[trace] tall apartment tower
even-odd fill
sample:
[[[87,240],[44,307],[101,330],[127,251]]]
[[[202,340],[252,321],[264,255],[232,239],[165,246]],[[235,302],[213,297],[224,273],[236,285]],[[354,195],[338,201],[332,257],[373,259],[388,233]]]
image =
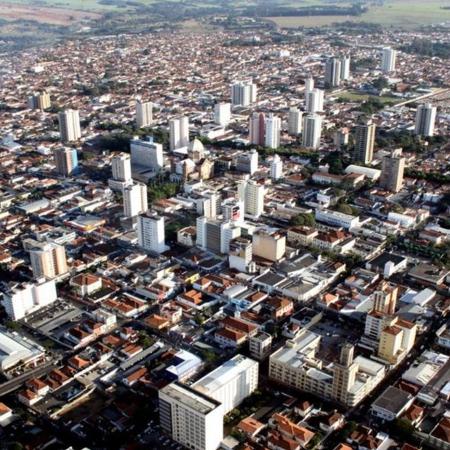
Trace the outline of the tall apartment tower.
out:
[[[305,79],[305,95],[309,92],[314,89],[314,79],[311,77],[309,77]]]
[[[397,54],[397,51],[389,47],[385,47],[382,51],[381,68],[384,73],[390,73],[395,71]]]
[[[324,98],[324,91],[319,89],[313,89],[306,94],[306,112],[311,113],[323,112]]]
[[[355,139],[354,160],[362,163],[367,164],[371,163],[373,159],[373,153],[374,149],[375,137],[376,126],[371,120],[367,120],[367,121],[357,124],[355,130]]]
[[[188,117],[184,116],[180,117],[171,119],[169,122],[170,146],[171,151],[181,148],[189,146],[189,122]]]
[[[351,61],[350,56],[346,55],[341,58],[341,67],[340,78],[342,81],[346,81],[350,79],[350,67]]]
[[[291,107],[288,114],[288,134],[291,136],[296,136],[300,135],[302,131],[302,127],[303,113],[296,107]]]
[[[63,147],[54,150],[54,157],[56,168],[57,173],[63,176],[70,176],[77,172],[78,166],[78,158],[76,149]]]
[[[113,180],[123,182],[132,182],[131,161],[130,155],[125,153],[121,153],[113,156],[112,161],[112,174]]]
[[[260,146],[264,146],[265,142],[266,128],[266,119],[264,113],[259,113],[255,112],[250,116],[249,127],[249,138],[250,144]]]
[[[337,58],[331,58],[326,62],[325,69],[325,87],[330,88],[338,87],[341,83],[341,61]]]
[[[131,163],[132,165],[141,167],[155,171],[159,171],[164,165],[163,150],[162,144],[156,143],[154,142],[152,137],[149,137],[145,140],[135,138],[130,141]]]
[[[342,403],[348,403],[347,398],[352,387],[355,383],[359,365],[354,362],[354,347],[350,344],[344,344],[341,350],[339,362],[334,365],[333,381],[332,388],[333,397],[338,401]]]
[[[281,159],[278,154],[275,154],[271,163],[270,170],[270,175],[273,180],[277,180],[281,178],[283,175],[283,163]]]
[[[30,247],[29,250],[31,265],[34,277],[37,279],[44,277],[48,279],[51,279],[68,272],[68,269],[66,257],[66,252],[64,246],[52,243],[42,243],[36,241],[34,246]]]
[[[159,410],[161,427],[177,442],[186,448],[194,450],[215,450],[219,447],[223,437],[223,408],[220,402],[209,397],[185,385],[175,382],[166,386],[159,391]]]
[[[214,122],[219,125],[225,127],[229,125],[231,118],[231,107],[230,103],[216,103],[214,107]]]
[[[152,214],[145,213],[138,216],[137,228],[138,240],[138,245],[148,251],[154,252],[159,254],[164,252],[167,248],[165,244],[165,238],[164,217]]]
[[[136,122],[137,128],[141,128],[150,126],[153,121],[153,102],[142,102],[141,99],[136,99]]]
[[[264,205],[265,189],[264,185],[259,184],[253,180],[243,181],[239,182],[238,189],[238,194],[239,200],[244,203],[244,207],[245,213],[253,217],[259,217],[264,211]]]
[[[138,215],[146,212],[148,208],[147,190],[147,186],[142,183],[133,183],[126,186],[123,191],[123,200],[124,216],[128,218],[136,217]]]
[[[259,158],[258,152],[254,148],[248,152],[243,153],[238,156],[236,164],[236,169],[241,172],[245,172],[251,175],[258,170]]]
[[[390,284],[386,282],[383,282],[379,289],[373,293],[373,304],[374,302],[373,310],[377,312],[386,314],[391,315],[395,313],[396,306],[397,302],[398,292],[398,287]]]
[[[248,106],[251,104],[256,102],[257,98],[257,85],[250,81],[245,82],[240,82],[232,84],[231,89],[231,102],[233,106]]]
[[[310,114],[304,117],[303,128],[302,145],[307,148],[311,148],[315,149],[319,147],[320,143],[322,128],[322,119],[320,115],[314,114]]]
[[[281,119],[273,114],[268,114],[270,115],[266,118],[265,125],[265,147],[273,149],[279,148],[280,143]]]
[[[41,91],[43,92],[37,92],[32,95],[28,97],[28,105],[30,109],[39,110],[43,111],[44,110],[50,108],[51,104],[50,95],[45,91]]]
[[[380,180],[380,186],[385,189],[392,192],[396,192],[400,191],[403,185],[403,180],[405,164],[405,159],[402,155],[402,149],[397,149],[392,151],[390,155],[384,157],[382,161],[382,170]]]
[[[435,122],[436,118],[437,108],[429,104],[422,104],[417,107],[415,126],[415,134],[427,137],[434,135]]]
[[[78,140],[81,136],[80,121],[79,114],[78,110],[67,109],[69,110],[62,111],[58,115],[60,136],[60,140],[65,143],[66,142],[70,142]]]

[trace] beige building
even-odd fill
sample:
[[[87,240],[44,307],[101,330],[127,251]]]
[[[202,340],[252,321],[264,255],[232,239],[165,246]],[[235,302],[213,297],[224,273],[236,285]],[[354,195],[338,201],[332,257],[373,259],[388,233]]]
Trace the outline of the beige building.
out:
[[[41,91],[43,92],[37,92],[32,95],[28,98],[28,105],[30,109],[38,109],[42,111],[46,109],[50,108],[51,104],[50,95],[45,91]]]
[[[277,231],[273,232],[268,232],[264,230],[259,230],[253,234],[252,244],[253,246],[253,255],[260,257],[273,262],[277,262],[284,257],[286,249],[286,236]]]
[[[400,191],[403,185],[403,180],[405,164],[405,158],[401,156],[402,154],[402,149],[398,149],[393,151],[390,155],[384,157],[382,163],[382,170],[380,180],[380,186],[385,189],[392,192],[396,192]]]
[[[407,321],[396,319],[393,325],[388,326],[381,332],[378,349],[378,356],[391,364],[395,365],[404,359],[404,358],[414,346],[416,336],[417,326]]]
[[[55,278],[68,272],[65,248],[60,245],[52,243],[43,243],[28,238],[24,243],[24,248],[29,251],[31,265],[34,277],[37,278],[45,277],[49,279]]]

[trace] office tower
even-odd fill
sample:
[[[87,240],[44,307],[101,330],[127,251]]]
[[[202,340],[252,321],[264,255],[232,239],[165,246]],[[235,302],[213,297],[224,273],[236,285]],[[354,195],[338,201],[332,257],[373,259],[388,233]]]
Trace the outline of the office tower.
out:
[[[153,106],[152,102],[142,102],[139,98],[136,101],[136,122],[137,128],[147,127],[151,125],[153,120]]]
[[[142,183],[133,183],[126,186],[123,191],[123,201],[124,215],[126,218],[130,218],[135,217],[142,213],[146,212],[148,208],[147,191],[147,186]]]
[[[56,168],[57,173],[63,176],[70,176],[78,171],[78,162],[77,149],[62,147],[54,150],[54,157]]]
[[[244,203],[244,208],[245,214],[254,217],[258,217],[263,214],[264,210],[264,205],[265,189],[264,185],[259,184],[253,180],[247,181],[240,181],[238,185],[238,196],[240,200]]]
[[[264,230],[260,230],[253,233],[252,238],[252,243],[253,255],[275,263],[284,257],[286,249],[286,236],[277,231],[271,232]]]
[[[251,152],[246,152],[238,155],[236,162],[236,169],[241,172],[249,173],[251,175],[258,170],[258,162],[259,158],[258,153],[255,148],[249,151]]]
[[[270,168],[270,175],[273,180],[277,180],[281,178],[283,174],[283,163],[279,155],[275,154],[273,157]]]
[[[324,99],[324,91],[319,89],[313,89],[306,94],[306,111],[309,113],[315,113],[323,111]]]
[[[370,164],[373,159],[373,155],[375,139],[376,125],[370,120],[366,120],[356,125],[355,130],[355,139],[354,160],[357,162],[361,162],[365,164]]]
[[[354,352],[354,347],[350,344],[344,344],[341,350],[339,362],[334,365],[333,374],[332,393],[333,398],[344,404],[349,403],[348,398],[350,392],[355,383],[359,367],[357,363],[355,363],[353,358]]]
[[[131,160],[130,155],[125,153],[121,153],[113,156],[112,161],[112,174],[113,180],[127,183],[132,181],[131,164]]]
[[[230,122],[231,118],[231,107],[230,103],[216,103],[214,107],[214,119],[215,123],[224,127],[228,126]]]
[[[251,104],[256,102],[257,98],[257,85],[250,81],[245,82],[240,82],[232,84],[231,89],[231,102],[233,106],[248,106]]]
[[[189,143],[189,120],[185,115],[180,117],[171,119],[169,122],[170,146],[171,151],[181,148],[187,147]]]
[[[385,314],[391,315],[395,313],[396,306],[398,293],[398,288],[397,286],[384,281],[383,281],[379,288],[373,294],[373,311]]]
[[[390,73],[395,71],[397,52],[393,49],[389,47],[383,48],[381,65],[382,71],[386,73]]]
[[[253,254],[252,249],[252,243],[250,239],[242,237],[238,237],[230,242],[229,249],[229,265],[230,269],[235,269],[241,272],[248,273],[252,272],[252,258]]]
[[[341,59],[341,67],[340,78],[343,82],[350,79],[350,56],[343,56]]]
[[[303,127],[302,144],[304,147],[316,149],[320,146],[320,142],[322,129],[322,119],[319,115],[315,114],[310,114],[304,117]]]
[[[417,107],[415,126],[415,134],[427,137],[433,136],[434,132],[436,116],[437,108],[432,106],[431,104],[422,104]]]
[[[52,243],[42,242],[29,239],[24,242],[24,248],[29,251],[31,265],[34,277],[38,279],[43,277],[51,279],[68,272],[66,253],[64,246]]]
[[[268,114],[270,115],[266,118],[265,125],[265,146],[272,149],[277,149],[280,145],[281,119],[273,114]]]
[[[36,311],[46,306],[55,302],[58,298],[56,288],[55,280],[46,280],[42,278],[33,283],[10,283],[3,291],[3,305],[8,316],[14,320],[19,320]]]
[[[311,77],[305,79],[305,95],[309,92],[314,89],[314,79]]]
[[[402,155],[402,149],[397,149],[392,151],[390,155],[383,157],[382,164],[382,170],[380,180],[380,186],[385,189],[392,192],[396,192],[400,191],[403,185],[403,179],[405,164],[405,159]]]
[[[146,140],[142,140],[135,138],[130,141],[131,163],[134,166],[150,169],[154,171],[158,171],[164,166],[163,149],[162,144],[156,143],[154,142],[152,137],[150,137]]]
[[[165,243],[165,238],[164,217],[149,213],[145,213],[138,216],[137,228],[138,240],[138,245],[146,250],[157,253],[162,253],[167,250]]]
[[[341,82],[341,61],[337,58],[331,58],[327,60],[325,67],[325,87],[330,88],[338,87]]]
[[[249,127],[249,138],[250,144],[260,146],[264,146],[265,142],[265,137],[266,131],[265,129],[266,125],[266,121],[264,113],[259,113],[255,112],[250,116]]]
[[[28,97],[28,105],[30,109],[38,109],[42,111],[51,107],[50,95],[45,91],[42,92],[37,92],[32,95]]]
[[[242,355],[238,354],[194,383],[191,387],[197,391],[221,403],[223,410],[223,414],[227,414],[233,409],[239,406],[243,400],[252,394],[258,388],[258,373],[259,363]]]
[[[61,142],[71,142],[80,139],[81,135],[80,123],[79,114],[78,110],[67,109],[67,110],[63,111],[58,114],[60,137]]]
[[[296,107],[291,107],[288,114],[288,134],[291,136],[297,136],[301,134],[302,128],[303,113]]]
[[[185,385],[175,382],[159,390],[159,410],[161,427],[167,433],[177,442],[187,448],[194,450],[216,450],[220,445],[223,438],[223,407],[219,402]]]

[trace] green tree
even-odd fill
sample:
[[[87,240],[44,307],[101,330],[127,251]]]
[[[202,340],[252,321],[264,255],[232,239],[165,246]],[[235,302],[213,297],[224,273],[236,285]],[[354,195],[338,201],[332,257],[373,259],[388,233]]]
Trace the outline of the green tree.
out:
[[[290,220],[290,224],[293,226],[305,226],[314,227],[316,223],[313,214],[309,213],[302,213],[295,216]]]

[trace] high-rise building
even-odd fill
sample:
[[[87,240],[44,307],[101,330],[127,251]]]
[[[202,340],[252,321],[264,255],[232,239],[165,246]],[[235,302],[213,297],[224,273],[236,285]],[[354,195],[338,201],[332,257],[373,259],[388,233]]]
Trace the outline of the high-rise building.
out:
[[[343,146],[345,146],[349,144],[349,129],[347,128],[343,128],[338,130],[337,130],[334,135],[334,143],[337,149],[342,149]]]
[[[397,149],[392,151],[390,155],[384,156],[382,162],[382,170],[380,180],[380,186],[385,189],[392,192],[396,192],[400,191],[403,185],[403,179],[405,164],[405,159],[402,155],[402,149]]]
[[[24,248],[29,252],[31,265],[34,277],[37,279],[44,277],[50,279],[54,278],[67,273],[68,269],[66,257],[66,252],[64,246],[53,243],[37,241],[33,239],[26,239],[24,242]]]
[[[270,168],[270,175],[273,180],[277,180],[281,178],[283,175],[283,163],[281,159],[277,153],[273,157]]]
[[[320,146],[320,142],[322,129],[322,119],[320,115],[314,114],[309,114],[304,117],[303,127],[302,144],[304,147],[316,149]]]
[[[232,84],[231,89],[231,102],[233,106],[248,106],[251,104],[256,102],[257,98],[257,85],[250,81],[245,82],[239,82]]]
[[[230,122],[231,118],[231,107],[230,103],[216,103],[214,107],[214,119],[215,123],[224,127],[228,126]]]
[[[131,162],[130,154],[122,153],[113,156],[112,161],[112,174],[113,180],[127,183],[132,181]]]
[[[263,230],[258,230],[252,234],[252,241],[253,255],[269,261],[276,262],[280,260],[285,255],[286,247],[286,236],[278,231],[270,232]]]
[[[78,161],[77,150],[73,148],[62,147],[54,150],[54,157],[56,169],[57,173],[63,176],[70,176],[78,171]]]
[[[62,142],[70,142],[78,140],[81,136],[80,121],[79,114],[78,110],[69,109],[59,113],[58,116],[59,124],[60,138]]]
[[[242,401],[253,393],[258,388],[258,362],[242,355],[238,354],[197,381],[191,387],[197,391],[216,400],[222,404],[224,414],[226,414],[238,406]]]
[[[309,77],[305,79],[305,95],[309,92],[314,89],[314,79],[311,77]]]
[[[338,87],[341,83],[341,61],[337,58],[331,58],[327,60],[325,67],[325,87],[330,88]]]
[[[43,92],[37,92],[32,95],[28,97],[28,105],[30,109],[38,109],[42,111],[46,109],[50,108],[51,104],[50,95],[45,91],[41,91]]]
[[[139,98],[136,101],[136,122],[137,128],[141,128],[150,126],[153,121],[153,102],[142,102]]]
[[[187,147],[189,144],[189,122],[188,117],[184,116],[179,117],[171,119],[169,122],[170,146],[171,151],[181,148]]]
[[[257,360],[261,360],[268,356],[271,350],[272,342],[273,339],[271,334],[261,331],[256,334],[249,337],[249,349],[251,356],[257,359]]]
[[[281,119],[273,114],[269,114],[265,121],[265,146],[269,148],[274,149],[279,148],[280,144]]]
[[[288,118],[288,134],[291,136],[297,136],[301,134],[302,130],[302,125],[303,115],[301,111],[296,107],[292,107],[289,109]]]
[[[153,214],[145,213],[138,216],[137,228],[138,240],[138,245],[146,250],[160,254],[167,250],[165,243],[165,238],[164,217]]]
[[[432,106],[431,104],[422,104],[417,107],[415,126],[415,134],[427,137],[434,135],[434,132],[436,116],[437,108]]]
[[[376,312],[391,315],[395,313],[396,306],[398,293],[398,287],[385,281],[383,281],[380,286],[373,294],[373,304],[374,302],[373,310]]]
[[[344,404],[351,403],[348,398],[352,388],[354,386],[359,367],[354,361],[354,347],[350,344],[344,344],[341,350],[339,363],[334,364],[332,390],[332,396],[338,401]]]
[[[324,91],[319,89],[313,89],[306,94],[306,112],[311,113],[323,112],[324,106]]]
[[[264,113],[260,113],[254,112],[251,116],[249,122],[249,140],[250,144],[260,146],[264,146],[265,142],[266,128],[266,121]]]
[[[241,172],[249,173],[251,175],[258,170],[258,164],[259,158],[258,153],[255,148],[247,152],[238,155],[236,162],[236,169]]]
[[[250,239],[242,237],[238,237],[230,242],[229,251],[229,265],[230,269],[235,269],[241,272],[252,272],[252,259],[253,254],[252,251],[252,243]]]
[[[355,130],[355,139],[354,160],[366,164],[370,164],[373,159],[373,155],[375,139],[376,125],[370,120],[366,120],[356,125]]]
[[[350,79],[350,67],[351,61],[350,56],[345,55],[341,59],[341,68],[340,77],[342,81],[346,81]]]
[[[381,66],[383,72],[388,73],[394,72],[395,70],[397,54],[396,50],[393,49],[389,47],[385,47],[382,51],[382,55]]]
[[[244,207],[245,213],[253,217],[258,217],[263,214],[264,208],[265,186],[260,184],[253,180],[247,181],[240,181],[238,185],[238,196],[240,200],[244,203]]]
[[[231,221],[227,221],[209,218],[204,216],[198,218],[196,223],[197,229],[197,246],[218,254],[228,254],[232,240],[240,236],[241,230],[237,224]]]
[[[131,163],[134,166],[150,169],[154,171],[158,171],[164,166],[163,149],[162,144],[156,143],[154,142],[152,137],[150,137],[146,140],[142,140],[135,138],[130,141]]]
[[[215,450],[219,447],[223,437],[223,407],[219,402],[187,386],[175,382],[166,386],[159,391],[159,410],[161,427],[177,442],[187,448],[194,450]]]
[[[147,186],[142,183],[133,183],[126,186],[123,191],[123,200],[124,216],[128,218],[135,217],[142,213],[146,212],[148,208],[147,191]]]

